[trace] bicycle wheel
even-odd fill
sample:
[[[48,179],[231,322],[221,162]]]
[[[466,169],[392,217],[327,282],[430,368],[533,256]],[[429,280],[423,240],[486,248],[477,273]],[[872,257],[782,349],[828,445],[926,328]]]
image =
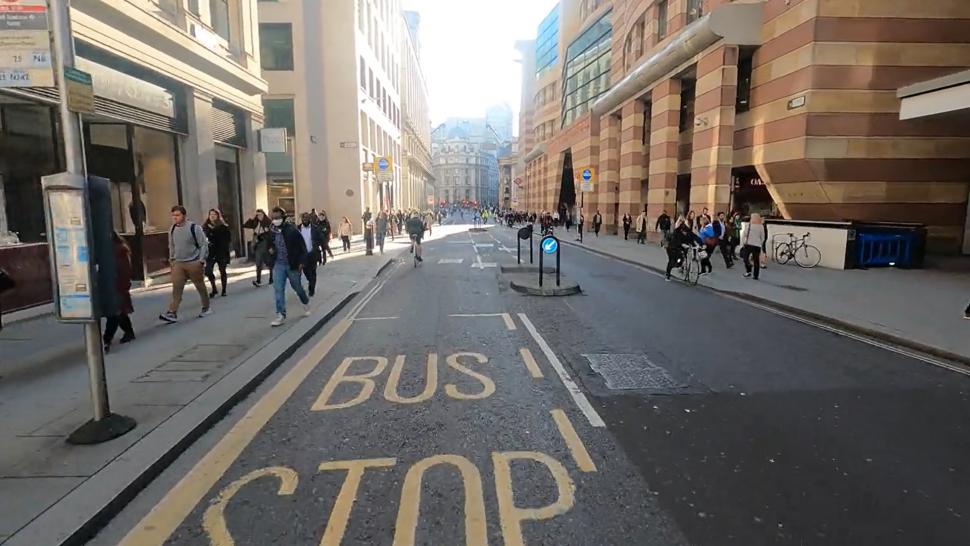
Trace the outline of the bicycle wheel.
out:
[[[685,281],[692,286],[698,284],[701,270],[701,264],[697,257],[695,256],[687,262],[687,266],[685,276]]]
[[[778,263],[784,265],[788,263],[792,258],[791,247],[789,243],[781,243],[776,246],[774,254],[774,260]]]
[[[812,245],[804,244],[794,252],[794,257],[796,264],[803,268],[813,268],[820,263],[822,256],[820,250],[816,247]]]

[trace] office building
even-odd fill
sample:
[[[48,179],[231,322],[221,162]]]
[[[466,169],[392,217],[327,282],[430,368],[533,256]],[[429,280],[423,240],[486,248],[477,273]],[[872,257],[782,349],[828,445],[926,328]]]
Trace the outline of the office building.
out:
[[[483,118],[450,118],[432,132],[432,156],[439,201],[446,204],[464,204],[486,206],[497,206],[499,202],[499,148],[503,144]]]
[[[111,179],[113,223],[132,248],[134,281],[147,282],[168,271],[168,235],[171,206],[183,204],[192,220],[202,223],[209,208],[221,209],[232,231],[232,248],[237,257],[247,253],[242,224],[257,206],[265,206],[265,167],[256,142],[264,118],[260,95],[266,91],[266,82],[261,78],[258,36],[253,24],[257,0],[214,0],[203,2],[112,0],[73,2],[71,13],[78,68],[92,74],[95,113],[82,115],[88,173]],[[65,170],[63,148],[57,125],[58,88],[54,87],[0,88],[0,262],[17,283],[17,288],[3,296],[4,312],[50,301],[52,292],[40,177]]]
[[[927,224],[930,250],[970,252],[970,230],[967,211],[970,166],[969,125],[955,103],[966,104],[959,73],[966,68],[969,2],[906,3],[905,19],[885,0],[731,2],[727,0],[564,0],[537,28],[537,69],[530,83],[535,109],[532,126],[535,143],[525,144],[527,208],[551,210],[576,207],[575,171],[591,167],[599,172],[594,190],[586,196],[586,210],[600,209],[609,227],[624,213],[637,214],[646,207],[651,224],[663,209],[673,214],[696,210],[759,212],[786,219],[909,222]],[[554,53],[546,46],[555,36],[558,43]]]

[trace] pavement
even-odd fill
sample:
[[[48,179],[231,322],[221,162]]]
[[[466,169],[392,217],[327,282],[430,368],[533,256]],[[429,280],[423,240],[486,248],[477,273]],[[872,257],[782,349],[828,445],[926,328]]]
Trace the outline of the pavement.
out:
[[[965,409],[970,393],[967,376],[843,332],[793,320],[730,295],[664,281],[640,267],[587,252],[564,252],[563,263],[584,294],[559,298],[530,297],[505,289],[497,267],[514,262],[512,231],[492,225],[486,232],[457,231],[425,244],[424,265],[400,259],[281,365],[251,394],[169,465],[89,541],[92,545],[362,544],[751,545],[944,545],[964,543],[970,529],[970,478]]]
[[[963,320],[963,312],[970,298],[970,257],[928,257],[926,269],[875,268],[866,270],[803,269],[793,265],[780,265],[773,262],[761,272],[760,281],[742,278],[743,266],[738,259],[734,268],[728,271],[719,250],[712,258],[713,275],[702,277],[700,285],[768,305],[907,347],[970,365],[970,321]],[[556,230],[563,243],[663,272],[667,261],[666,252],[656,242],[638,246],[633,236],[628,242],[620,236],[584,234],[583,244],[576,242],[576,231]]]
[[[213,315],[198,319],[199,300],[191,286],[186,288],[178,324],[166,325],[156,317],[166,307],[170,293],[169,284],[133,291],[136,342],[115,346],[105,360],[111,410],[137,419],[137,428],[120,438],[97,446],[70,446],[63,439],[92,415],[81,326],[58,324],[50,314],[8,323],[0,333],[0,489],[0,544],[31,526],[56,529],[43,519],[98,479],[116,484],[118,492],[133,493],[152,471],[161,470],[153,462],[163,463],[162,455],[174,457],[186,441],[208,428],[205,424],[217,418],[275,365],[273,356],[293,351],[407,248],[403,238],[388,243],[385,256],[364,256],[362,240],[356,238],[351,252],[335,251],[335,258],[318,269],[317,295],[311,301],[311,315],[305,319],[297,297],[288,289],[289,319],[282,328],[270,328],[269,323],[275,316],[272,287],[253,288],[254,266],[231,277],[228,296],[212,298]],[[123,475],[106,470],[147,447],[154,465]],[[189,416],[194,426],[173,427],[182,416]],[[85,523],[79,514],[77,522],[63,521],[63,533],[73,523]],[[96,504],[99,499],[97,494],[81,501]],[[108,488],[102,488],[105,502],[111,501]],[[168,426],[164,438],[151,439]],[[26,543],[55,544],[39,540]]]

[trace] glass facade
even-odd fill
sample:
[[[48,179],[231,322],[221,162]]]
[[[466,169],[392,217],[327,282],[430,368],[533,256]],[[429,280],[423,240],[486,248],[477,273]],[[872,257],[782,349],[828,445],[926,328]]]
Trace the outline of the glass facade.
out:
[[[612,34],[611,11],[608,11],[579,36],[567,49],[563,81],[562,127],[567,127],[588,111],[593,101],[609,89],[610,81],[611,46]]]
[[[536,44],[536,72],[540,73],[552,66],[558,61],[559,23],[559,7],[558,4],[540,24],[537,35]]]

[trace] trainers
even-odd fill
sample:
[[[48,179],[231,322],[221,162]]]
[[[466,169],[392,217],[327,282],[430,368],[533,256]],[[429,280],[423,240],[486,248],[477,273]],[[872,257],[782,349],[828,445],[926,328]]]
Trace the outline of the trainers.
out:
[[[423,258],[420,256],[416,256],[416,260],[419,262],[423,262]]]
[[[285,321],[286,317],[282,314],[277,314],[276,319],[270,323],[272,327],[277,327],[282,325]]]
[[[168,310],[166,313],[160,314],[158,318],[163,321],[171,324],[178,322],[178,318],[176,314]]]
[[[211,308],[207,307],[203,308],[198,316],[200,318],[206,317],[212,314]]]
[[[743,277],[748,278],[750,278],[752,274],[748,272],[745,272],[743,275]]]
[[[304,304],[304,316],[310,316],[312,312],[311,306],[308,304]]]
[[[261,287],[262,285],[261,281],[258,281],[255,280],[251,282],[254,287]]]
[[[966,312],[964,315],[964,319],[969,320],[970,320],[970,312]]]

